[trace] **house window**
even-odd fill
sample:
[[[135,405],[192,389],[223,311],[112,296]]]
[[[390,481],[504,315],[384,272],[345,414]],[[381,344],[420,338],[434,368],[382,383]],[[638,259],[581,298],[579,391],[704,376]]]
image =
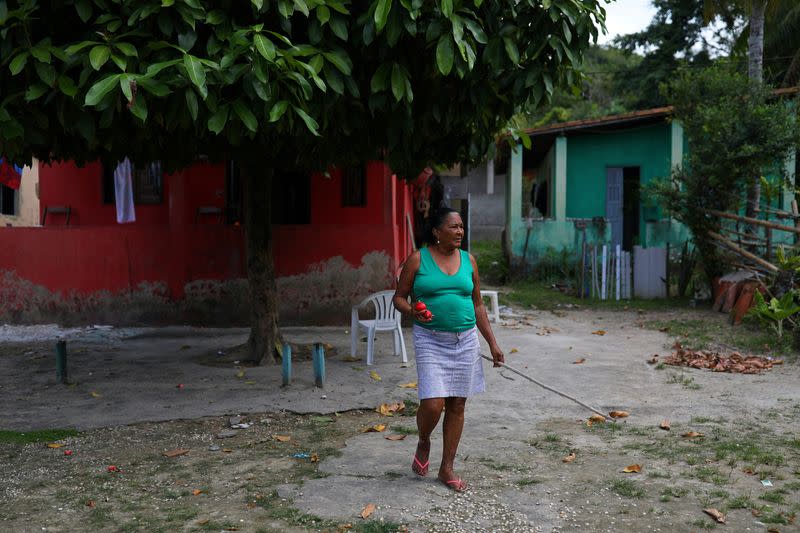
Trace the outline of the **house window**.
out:
[[[356,167],[347,167],[342,170],[342,207],[362,207],[366,206],[366,170],[364,164]]]
[[[160,204],[163,200],[163,175],[160,160],[142,165],[132,165],[132,183],[134,194],[134,203],[138,205],[145,204]],[[102,178],[102,198],[104,204],[115,204],[115,196],[114,173],[117,166],[104,166]]]
[[[17,214],[16,209],[16,191],[13,189],[4,185],[0,185],[0,215],[9,215],[13,216]]]
[[[272,204],[272,223],[280,225],[290,225],[311,224],[311,182],[309,173],[285,171],[287,172],[277,172],[272,182],[272,192],[271,196]]]

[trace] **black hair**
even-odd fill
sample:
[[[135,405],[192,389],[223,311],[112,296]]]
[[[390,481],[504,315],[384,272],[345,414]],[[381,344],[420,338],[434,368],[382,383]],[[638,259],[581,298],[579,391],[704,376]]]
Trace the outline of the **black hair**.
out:
[[[433,229],[439,228],[445,221],[449,215],[454,213],[460,215],[460,212],[448,207],[441,207],[434,212],[427,220],[425,235],[425,242],[430,245],[436,244],[436,238],[433,233]]]

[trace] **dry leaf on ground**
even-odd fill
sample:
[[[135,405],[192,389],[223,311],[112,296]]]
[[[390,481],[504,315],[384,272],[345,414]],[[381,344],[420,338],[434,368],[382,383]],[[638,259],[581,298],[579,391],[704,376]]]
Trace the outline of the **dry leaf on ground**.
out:
[[[401,388],[408,388],[415,389],[418,387],[418,383],[415,381],[413,382],[411,382],[403,384],[397,385]]]
[[[670,425],[670,421],[668,419],[663,419],[659,425],[659,428],[665,430],[669,431],[671,429]]]
[[[374,513],[376,507],[374,504],[370,503],[365,506],[362,510],[360,514],[361,517],[365,519],[367,518]]]
[[[48,443],[46,447],[56,449],[65,446],[65,444],[61,443]]]
[[[92,508],[96,507],[96,503],[95,501],[91,499],[86,502],[86,506],[90,508]]]
[[[602,336],[606,334],[606,331],[604,330],[595,330],[597,331],[593,331],[591,334],[595,335]]]
[[[189,453],[191,449],[182,448],[179,448],[171,450],[162,453],[162,455],[169,458],[172,458],[184,455]]]
[[[705,435],[703,434],[698,432],[692,431],[680,435],[685,438],[691,438],[702,437]]]
[[[346,523],[348,524],[342,524],[338,526],[337,527],[337,533],[342,533],[353,528],[352,524]]]
[[[607,421],[606,418],[598,414],[593,414],[587,421],[586,423],[588,427],[590,427],[595,423],[604,423]]]
[[[376,425],[368,427],[362,430],[362,432],[384,432],[387,426],[384,424],[376,424]]]
[[[676,343],[673,347],[675,351],[672,355],[664,359],[663,363],[674,366],[684,366],[694,368],[709,369],[715,372],[722,372],[754,374],[770,369],[775,365],[783,364],[783,360],[754,356],[744,356],[738,352],[732,352],[729,356],[708,350],[693,350],[685,349],[680,343]]]
[[[318,454],[314,453],[312,453],[310,459],[310,460],[312,463],[319,462],[319,458]]]
[[[714,508],[707,508],[702,511],[714,518],[716,522],[721,523],[725,523],[726,521],[725,516],[718,510]]]
[[[629,416],[629,413],[625,411],[611,411],[609,414],[610,417],[615,418],[624,418]]]
[[[372,379],[376,381],[381,381],[382,379],[380,375],[375,371],[374,370],[369,372],[371,373],[369,374]]]
[[[203,493],[204,491],[200,489],[195,489],[191,491],[194,496],[197,496]]]
[[[348,362],[358,362],[362,360],[362,358],[354,356],[346,356],[341,358],[341,361]]]
[[[516,348],[511,348],[509,352],[510,354],[517,353],[519,350]]]
[[[586,360],[585,358],[581,358],[577,360],[572,362],[572,364],[579,365],[579,364],[583,364]]]
[[[394,413],[399,413],[405,409],[405,405],[403,401],[392,403],[390,404],[386,403],[382,404],[376,408],[376,412],[377,412],[384,416],[393,416]]]
[[[576,455],[573,451],[570,454],[562,458],[562,462],[566,463],[570,463],[572,462],[576,459]]]
[[[626,467],[621,471],[624,473],[637,473],[641,472],[642,466],[637,464],[633,464]]]
[[[96,398],[101,398],[102,396],[101,394],[95,391],[91,391],[90,394],[91,397]]]
[[[659,355],[658,354],[654,354],[647,362],[649,364],[654,364],[658,363],[658,359]]]
[[[742,470],[742,472],[748,475],[755,475],[756,472],[755,472],[753,468],[749,467],[746,467],[746,468]]]
[[[397,441],[404,440],[407,436],[403,434],[391,434],[393,435],[388,435],[384,437],[387,440],[393,441]]]
[[[278,435],[274,435],[274,439],[280,442],[288,442],[292,439],[291,438],[290,436]]]

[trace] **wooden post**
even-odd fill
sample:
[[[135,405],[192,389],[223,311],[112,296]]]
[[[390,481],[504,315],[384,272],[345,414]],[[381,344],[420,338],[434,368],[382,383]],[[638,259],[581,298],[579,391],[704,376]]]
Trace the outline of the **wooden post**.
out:
[[[315,387],[324,388],[325,374],[325,357],[324,346],[320,343],[315,343],[313,347],[313,364],[315,379]]]
[[[288,343],[283,345],[282,350],[282,386],[286,386],[290,385],[291,381],[291,375],[292,371],[291,360],[292,352],[291,347]]]
[[[798,212],[798,203],[796,199],[791,201],[791,210],[794,217],[794,224],[796,229],[800,230],[800,212]],[[795,233],[794,238],[794,244],[797,245],[800,238],[800,234]]]
[[[708,235],[713,239],[724,245],[736,253],[749,260],[752,261],[770,271],[774,273],[779,271],[778,267],[751,253],[739,247],[734,243],[715,232],[709,231]]]

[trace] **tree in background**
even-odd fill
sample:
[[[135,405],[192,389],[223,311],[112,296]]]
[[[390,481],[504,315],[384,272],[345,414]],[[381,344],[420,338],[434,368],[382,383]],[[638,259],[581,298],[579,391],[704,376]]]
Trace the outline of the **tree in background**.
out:
[[[687,225],[691,232],[707,276],[711,279],[722,274],[725,267],[716,248],[708,236],[709,231],[719,232],[720,221],[706,210],[735,211],[741,207],[753,175],[761,177],[767,171],[782,175],[784,168],[784,157],[794,150],[800,138],[796,109],[781,99],[771,97],[769,89],[761,85],[753,86],[744,74],[720,66],[708,69],[682,72],[678,78],[668,85],[665,96],[674,108],[674,119],[681,122],[690,147],[686,159],[670,178],[656,182],[650,190],[675,218]]]
[[[496,134],[519,109],[545,101],[558,85],[575,81],[573,70],[605,19],[598,0],[437,0],[249,0],[0,0],[0,152],[16,162],[65,160],[115,162],[126,156],[136,163],[160,159],[165,169],[182,168],[203,153],[213,160],[232,159],[241,164],[245,185],[247,267],[251,298],[250,358],[257,363],[272,350],[279,337],[269,194],[276,169],[322,170],[333,164],[348,164],[383,155],[395,170],[413,175],[429,163],[477,162],[493,147]]]

